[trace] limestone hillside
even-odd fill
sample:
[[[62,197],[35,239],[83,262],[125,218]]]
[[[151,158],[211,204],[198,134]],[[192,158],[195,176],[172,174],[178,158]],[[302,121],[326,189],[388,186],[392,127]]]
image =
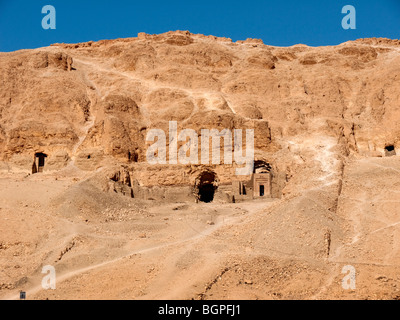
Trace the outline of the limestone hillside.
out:
[[[386,39],[364,39],[335,46],[313,48],[301,44],[285,48],[264,45],[261,40],[250,39],[234,42],[229,39],[178,31],[157,35],[140,34],[135,38],[110,40],[73,44],[58,44],[48,47],[0,54],[0,168],[7,170],[30,170],[34,152],[46,152],[49,156],[49,169],[60,169],[73,160],[78,167],[87,170],[95,170],[107,158],[121,163],[146,162],[146,131],[152,128],[168,129],[168,120],[178,121],[178,128],[192,128],[200,132],[200,128],[255,128],[256,157],[268,159],[280,170],[289,173],[294,161],[285,156],[294,139],[305,134],[332,137],[342,149],[340,153],[343,157],[353,153],[363,156],[382,156],[386,145],[398,146],[400,137],[399,118],[400,100],[397,80],[400,74],[400,42]]]

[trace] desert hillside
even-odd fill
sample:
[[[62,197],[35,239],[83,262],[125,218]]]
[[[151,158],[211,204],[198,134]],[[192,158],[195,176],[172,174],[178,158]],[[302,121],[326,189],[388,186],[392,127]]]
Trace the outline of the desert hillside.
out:
[[[400,299],[400,157],[395,153],[400,153],[400,41],[374,38],[347,42],[336,46],[310,47],[300,44],[290,47],[272,47],[257,39],[233,42],[229,39],[177,31],[158,35],[139,33],[139,37],[72,44],[55,44],[49,47],[0,54],[0,299],[16,299],[21,289],[31,299]],[[145,137],[154,128],[169,133],[170,121],[176,121],[178,130],[191,129],[200,135],[201,129],[254,129],[254,163],[262,163],[270,175],[270,194],[252,199],[238,198],[232,188],[236,180],[246,183],[247,177],[235,176],[236,164],[150,164],[145,154],[151,143]],[[57,273],[57,289],[44,290],[41,285],[44,265],[53,265]],[[356,271],[356,289],[343,289],[343,266],[353,266]],[[201,188],[208,183],[213,188],[211,200],[202,201]]]

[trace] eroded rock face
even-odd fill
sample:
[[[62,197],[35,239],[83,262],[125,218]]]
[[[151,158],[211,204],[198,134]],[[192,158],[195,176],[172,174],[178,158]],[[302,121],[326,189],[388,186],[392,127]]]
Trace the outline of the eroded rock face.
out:
[[[364,39],[329,47],[311,48],[303,45],[281,48],[267,46],[255,38],[233,43],[230,39],[179,31],[158,35],[140,34],[135,38],[73,44],[58,44],[51,47],[0,54],[0,153],[2,234],[3,276],[0,280],[0,294],[27,289],[26,283],[39,283],[43,276],[40,271],[46,260],[60,262],[70,284],[53,295],[45,290],[29,298],[124,297],[127,290],[137,297],[161,299],[192,298],[302,298],[398,299],[399,234],[398,230],[399,158],[399,109],[400,42],[386,39]],[[170,120],[175,121],[177,132],[190,128],[200,136],[202,129],[254,129],[255,165],[259,180],[236,175],[238,164],[173,164],[168,153],[165,164],[150,165],[146,157],[147,148],[155,141],[145,141],[152,128],[165,132],[168,151]],[[357,267],[357,291],[342,291],[343,264]],[[146,250],[141,263],[126,255],[132,248]],[[128,281],[133,272],[143,282]],[[99,271],[108,276],[99,282]],[[198,288],[207,288],[199,296]],[[85,277],[75,276],[85,271]]]
[[[178,185],[194,179],[185,177],[172,167],[163,169],[169,176],[154,174],[159,169],[151,168],[146,159],[146,135],[151,129],[158,128],[168,133],[168,121],[177,121],[178,130],[192,129],[199,133],[204,129],[255,129],[255,158],[266,160],[274,165],[276,173],[294,177],[300,170],[305,170],[325,152],[338,161],[350,155],[365,156],[384,156],[387,144],[399,149],[400,130],[398,126],[400,97],[398,87],[400,72],[400,46],[398,41],[383,39],[364,39],[335,46],[314,48],[301,45],[284,48],[268,46],[255,38],[233,43],[230,39],[192,34],[185,30],[157,35],[139,34],[137,38],[120,39],[74,44],[56,44],[51,47],[0,54],[0,159],[3,168],[31,171],[28,165],[37,151],[48,154],[53,169],[60,169],[72,161],[82,170],[95,170],[109,160],[131,165],[132,170],[139,162],[141,170],[131,176],[144,185]],[[220,183],[229,183],[230,175],[221,174]],[[209,165],[217,171],[216,165]]]

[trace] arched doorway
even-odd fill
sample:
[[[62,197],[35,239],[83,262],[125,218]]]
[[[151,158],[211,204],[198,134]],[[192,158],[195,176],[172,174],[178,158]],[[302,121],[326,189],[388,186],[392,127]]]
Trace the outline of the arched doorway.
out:
[[[213,201],[215,192],[218,186],[217,178],[215,173],[213,171],[207,170],[208,171],[204,171],[196,178],[195,187],[195,193],[197,196],[198,201],[204,202],[208,203]]]

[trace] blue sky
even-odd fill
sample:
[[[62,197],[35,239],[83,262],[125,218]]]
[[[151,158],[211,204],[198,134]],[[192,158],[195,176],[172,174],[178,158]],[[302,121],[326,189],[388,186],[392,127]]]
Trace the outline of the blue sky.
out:
[[[367,37],[386,37],[394,39],[400,38],[400,0],[273,0],[247,0],[243,1],[227,0],[180,1],[174,0],[163,1],[153,0],[130,1],[116,0],[110,1],[100,0],[96,1],[72,0],[0,0],[0,51],[12,51],[20,49],[43,47],[58,42],[71,43],[136,36],[138,32],[161,33],[172,30],[188,30],[194,33],[229,37],[234,41],[249,38],[261,38],[267,45],[288,46],[299,43],[315,46],[324,45],[334,45],[350,40]],[[357,24],[355,30],[344,30],[341,26],[342,17],[346,16],[340,12],[344,5],[353,5],[356,9]],[[43,5],[53,5],[56,10],[56,30],[44,30],[41,23],[44,16],[41,12]]]

